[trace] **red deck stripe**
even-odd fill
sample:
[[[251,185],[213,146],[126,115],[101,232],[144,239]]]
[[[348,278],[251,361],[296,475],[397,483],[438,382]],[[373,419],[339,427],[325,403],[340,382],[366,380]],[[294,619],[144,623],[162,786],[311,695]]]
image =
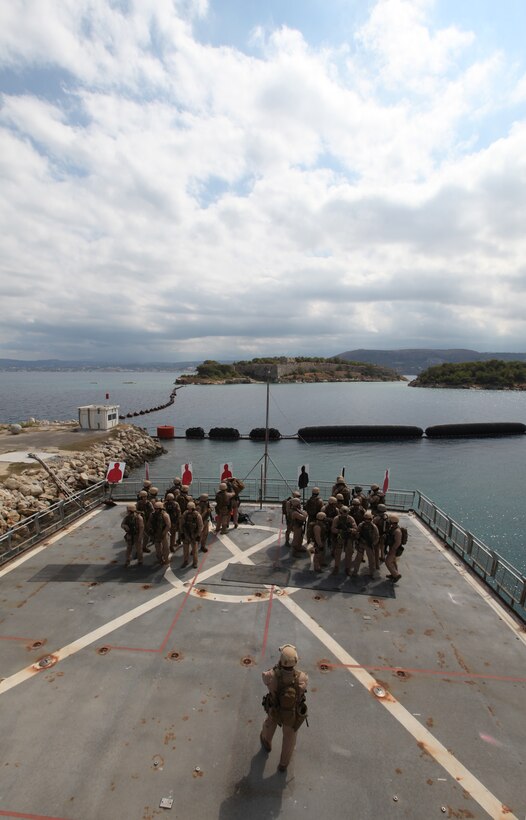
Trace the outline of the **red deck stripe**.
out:
[[[369,671],[380,671],[395,672],[402,671],[411,674],[435,675],[445,677],[458,677],[468,679],[474,678],[479,679],[495,680],[526,683],[526,677],[503,676],[477,673],[455,671],[428,669],[418,669],[402,667],[380,666],[353,664],[333,664],[327,663],[328,668],[352,668],[363,669]]]
[[[65,818],[53,817],[34,814],[20,813],[16,812],[12,812],[0,810],[0,816],[4,817],[13,818],[26,818],[26,820],[68,820]]]
[[[23,637],[15,636],[0,636],[0,640],[9,640],[25,642],[35,642],[35,640],[39,640],[39,639]]]

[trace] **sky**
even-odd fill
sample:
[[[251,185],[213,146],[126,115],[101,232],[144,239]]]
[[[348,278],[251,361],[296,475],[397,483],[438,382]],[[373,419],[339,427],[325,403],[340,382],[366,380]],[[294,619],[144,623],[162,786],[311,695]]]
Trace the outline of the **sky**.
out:
[[[0,358],[138,362],[246,358],[268,355],[333,355],[356,348],[467,347],[482,351],[526,351],[526,8],[524,0],[220,0],[11,0],[0,5]]]

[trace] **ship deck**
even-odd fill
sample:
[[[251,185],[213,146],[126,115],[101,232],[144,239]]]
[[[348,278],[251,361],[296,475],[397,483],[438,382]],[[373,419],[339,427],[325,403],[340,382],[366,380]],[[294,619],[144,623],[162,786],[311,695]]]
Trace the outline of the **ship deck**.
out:
[[[394,590],[388,582],[351,584],[340,577],[338,589],[305,573],[310,558],[291,560],[283,543],[280,508],[242,505],[254,522],[209,540],[209,553],[200,553],[199,570],[180,570],[181,556],[176,553],[168,570],[154,567],[154,554],[145,556],[145,566],[123,568],[122,506],[99,508],[0,570],[0,720],[1,746],[0,817],[49,818],[56,820],[147,820],[154,817],[193,818],[333,818],[523,818],[526,814],[525,760],[526,740],[525,631],[414,516],[401,515],[410,537],[400,567],[403,577]],[[286,774],[278,772],[280,729],[269,755],[260,746],[262,671],[276,663],[283,642],[297,645],[301,668],[309,674],[309,725],[300,728],[295,755]],[[232,564],[276,568],[276,574],[255,582],[223,580],[226,568]]]

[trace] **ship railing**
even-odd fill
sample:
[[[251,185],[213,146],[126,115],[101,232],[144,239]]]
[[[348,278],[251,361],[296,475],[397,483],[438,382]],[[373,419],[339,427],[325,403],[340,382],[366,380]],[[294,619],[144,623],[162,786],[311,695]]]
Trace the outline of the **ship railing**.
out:
[[[403,512],[413,511],[445,543],[511,608],[526,622],[526,578],[497,552],[491,549],[419,491],[394,489],[387,492],[386,503],[388,509]],[[7,532],[0,536],[0,565],[72,523],[88,512],[109,499],[110,490],[106,482],[102,480],[64,500],[58,502],[45,510],[34,514],[13,525]],[[295,488],[295,479],[269,479],[263,484],[260,478],[246,478],[241,500],[251,503],[281,503]],[[116,501],[132,501],[144,484],[142,479],[127,479],[111,488],[111,498]],[[212,501],[218,488],[218,478],[202,478],[192,481],[191,491],[194,498],[206,492]],[[172,484],[172,477],[154,477],[161,498]],[[332,482],[317,482],[322,498],[328,498],[332,490]],[[313,484],[305,489],[305,497],[309,497]],[[370,482],[363,482],[362,487],[370,486]]]
[[[424,495],[417,492],[415,498],[414,513],[443,541],[480,577],[481,577],[492,590],[526,622],[526,578],[496,551],[490,548],[468,530],[463,527]]]
[[[107,496],[107,485],[105,481],[99,481],[88,488],[74,494],[67,498],[52,505],[45,510],[33,514],[14,524],[0,538],[0,565],[44,539],[67,526],[101,504]]]

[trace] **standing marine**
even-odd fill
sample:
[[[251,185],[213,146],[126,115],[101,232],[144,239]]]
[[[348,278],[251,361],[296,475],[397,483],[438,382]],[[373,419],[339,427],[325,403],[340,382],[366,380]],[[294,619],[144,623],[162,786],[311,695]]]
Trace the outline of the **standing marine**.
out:
[[[127,507],[127,512],[123,519],[121,526],[125,534],[124,536],[126,544],[126,555],[125,566],[129,568],[133,550],[135,549],[138,564],[142,566],[143,560],[143,548],[144,520],[142,515],[137,509],[135,504],[129,504]]]
[[[278,663],[272,668],[262,673],[263,683],[268,687],[268,692],[263,699],[263,705],[267,714],[260,735],[261,744],[267,752],[271,751],[273,737],[278,725],[282,727],[283,733],[280,761],[278,767],[279,772],[285,772],[290,762],[296,743],[298,729],[307,718],[306,694],[308,682],[308,675],[296,668],[298,657],[296,647],[290,644],[285,644],[280,649],[280,658]]]

